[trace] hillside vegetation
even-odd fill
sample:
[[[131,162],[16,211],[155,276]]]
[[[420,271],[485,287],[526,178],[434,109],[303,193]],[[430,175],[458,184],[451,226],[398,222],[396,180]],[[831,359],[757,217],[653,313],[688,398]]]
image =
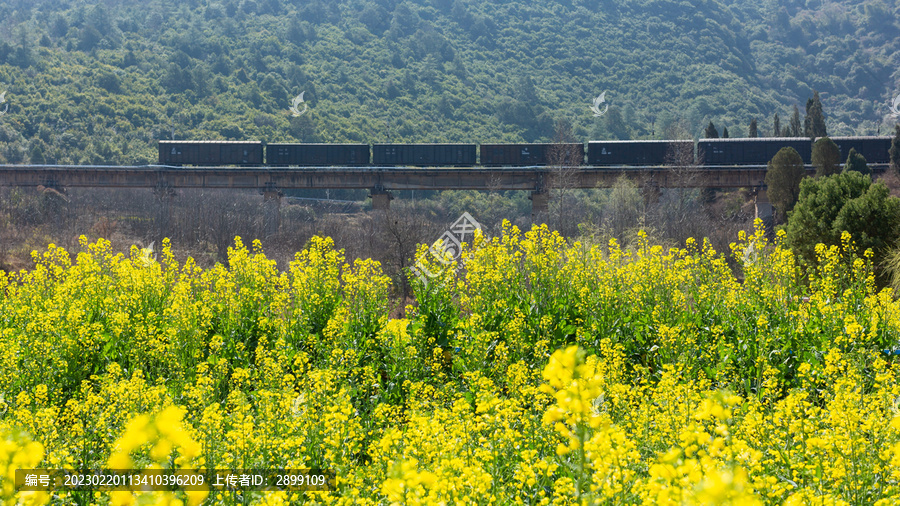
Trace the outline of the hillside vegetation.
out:
[[[579,139],[663,137],[673,124],[687,125],[696,137],[709,120],[729,128],[734,136],[745,135],[750,120],[758,118],[761,136],[770,133],[775,112],[786,124],[794,104],[802,107],[815,89],[822,94],[830,134],[887,133],[888,102],[900,89],[900,8],[883,1],[770,2],[638,0],[498,1],[450,0],[220,1],[110,0],[102,3],[54,0],[10,0],[0,5],[0,92],[5,91],[9,111],[0,118],[0,161],[11,163],[146,163],[155,160],[155,140],[166,138],[259,139],[268,141],[375,142],[494,142],[552,139],[556,120],[570,120]],[[603,90],[611,107],[605,118],[595,119],[587,106]],[[287,111],[291,98],[303,92],[310,111],[296,119]]]

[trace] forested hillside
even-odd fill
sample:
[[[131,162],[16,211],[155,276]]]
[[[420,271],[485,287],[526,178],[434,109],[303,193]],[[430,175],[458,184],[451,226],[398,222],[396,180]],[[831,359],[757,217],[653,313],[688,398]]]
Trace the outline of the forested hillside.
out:
[[[677,123],[697,136],[710,120],[741,137],[753,117],[759,121],[761,135],[770,135],[775,112],[786,123],[795,104],[802,108],[815,89],[821,93],[830,134],[887,134],[889,101],[900,89],[900,8],[886,1],[772,1],[763,3],[705,0],[328,0],[205,0],[199,1],[137,0],[6,0],[0,6],[0,92],[6,91],[7,114],[0,116],[0,161],[11,163],[146,163],[155,160],[156,140],[172,138],[244,139],[337,142],[353,141],[478,142],[551,140],[557,120],[571,121],[577,138],[661,138]],[[588,108],[592,98],[604,91],[611,107],[604,118],[595,119]],[[310,110],[296,119],[288,111],[291,99],[302,91]]]

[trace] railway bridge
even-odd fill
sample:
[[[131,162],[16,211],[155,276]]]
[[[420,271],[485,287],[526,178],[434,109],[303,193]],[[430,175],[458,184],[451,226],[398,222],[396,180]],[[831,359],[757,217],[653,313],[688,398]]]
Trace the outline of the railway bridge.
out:
[[[168,206],[178,189],[189,188],[258,190],[269,205],[277,228],[282,191],[293,189],[368,189],[375,210],[389,210],[392,190],[515,190],[531,192],[533,218],[539,221],[541,213],[547,212],[551,189],[611,187],[621,176],[632,178],[651,198],[663,188],[750,188],[755,192],[757,216],[766,219],[772,214],[765,187],[766,165],[682,167],[643,166],[615,167],[572,166],[568,167],[445,167],[423,168],[397,167],[310,167],[298,168],[272,167],[179,167],[152,165],[140,166],[23,165],[0,165],[0,186],[52,188],[62,192],[67,188],[80,187],[103,188],[147,188],[155,192],[164,206]],[[807,172],[810,176],[816,171],[807,166]]]

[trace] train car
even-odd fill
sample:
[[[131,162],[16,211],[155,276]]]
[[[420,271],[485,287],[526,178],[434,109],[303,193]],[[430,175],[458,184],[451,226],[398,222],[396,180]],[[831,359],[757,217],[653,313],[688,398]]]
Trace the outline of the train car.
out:
[[[614,140],[612,141],[590,141],[588,145],[588,164],[592,166],[614,166],[619,165],[642,166],[654,166],[694,164],[694,146],[692,140]]]
[[[366,166],[370,164],[370,149],[368,144],[313,144],[291,143],[276,143],[266,145],[266,161],[268,165],[277,166]]]
[[[806,164],[811,164],[811,141],[807,138],[781,137],[777,138],[746,138],[702,139],[698,141],[697,157],[699,165],[766,165],[783,147],[791,147],[795,149]]]
[[[480,144],[480,166],[510,166],[583,165],[585,154],[584,145],[580,143],[560,143],[552,144],[548,143],[540,144],[532,143],[528,144]]]
[[[865,158],[868,163],[890,163],[890,157],[889,152],[891,145],[892,137],[888,136],[861,136],[859,137],[829,137],[840,149],[842,163],[848,158],[850,150],[854,149]]]
[[[372,148],[372,164],[376,166],[424,166],[428,167],[441,166],[476,166],[476,145],[472,144],[374,144]]]
[[[243,165],[263,165],[263,144],[258,141],[176,141],[160,140],[158,145],[159,153],[159,164],[164,165],[178,166],[185,165],[210,166]]]

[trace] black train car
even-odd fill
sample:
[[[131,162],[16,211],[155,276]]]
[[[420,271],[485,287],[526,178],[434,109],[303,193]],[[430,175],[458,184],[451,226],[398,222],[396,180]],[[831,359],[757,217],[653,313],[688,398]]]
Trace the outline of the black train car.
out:
[[[616,141],[590,141],[588,147],[588,164],[592,166],[624,165],[639,166],[655,166],[679,164],[693,164],[694,158],[693,141],[689,140],[618,140]]]
[[[840,150],[842,162],[846,161],[851,149],[854,149],[865,158],[868,163],[890,163],[890,157],[889,152],[891,145],[892,137],[888,136],[863,136],[861,137],[831,137],[831,140],[837,145]]]
[[[290,143],[267,144],[266,151],[266,161],[268,165],[281,166],[363,166],[369,165],[370,159],[369,144],[312,144]]]
[[[372,164],[378,166],[474,166],[476,162],[476,146],[472,144],[374,144],[372,148]]]
[[[159,153],[159,164],[164,165],[180,166],[185,165],[210,166],[241,165],[263,165],[263,144],[258,141],[243,142],[229,141],[176,141],[160,140],[158,145]]]
[[[533,166],[556,165],[582,165],[584,161],[584,145],[580,143],[560,143],[556,144],[546,143],[542,144],[531,143],[527,144],[480,144],[480,165],[485,166]]]
[[[783,147],[791,147],[795,149],[806,164],[811,163],[811,142],[809,138],[780,137],[778,138],[738,138],[716,139],[702,139],[698,141],[698,163],[702,165],[766,165]]]

